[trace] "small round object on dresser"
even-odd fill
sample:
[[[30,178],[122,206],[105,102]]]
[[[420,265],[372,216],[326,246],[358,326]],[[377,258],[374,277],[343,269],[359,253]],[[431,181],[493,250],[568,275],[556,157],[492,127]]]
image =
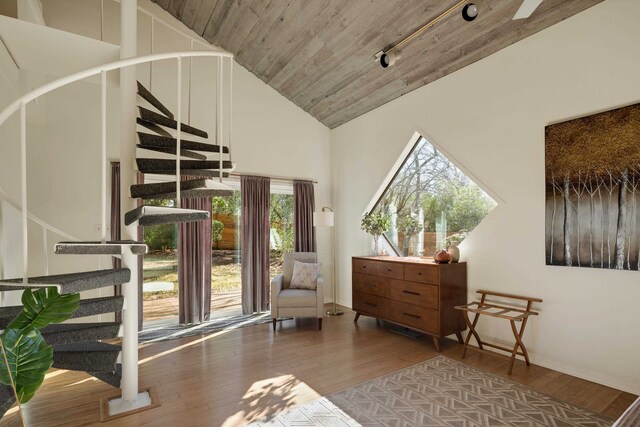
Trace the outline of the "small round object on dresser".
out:
[[[436,251],[433,257],[434,261],[441,264],[448,263],[451,261],[451,255],[445,250],[438,250],[440,251]]]
[[[457,245],[453,244],[451,244],[447,250],[451,257],[451,263],[455,263],[459,262],[460,258],[460,251]]]

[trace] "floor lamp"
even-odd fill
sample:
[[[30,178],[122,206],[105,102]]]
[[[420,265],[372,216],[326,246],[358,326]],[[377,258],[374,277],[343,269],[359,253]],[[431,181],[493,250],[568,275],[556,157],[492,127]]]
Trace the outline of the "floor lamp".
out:
[[[334,215],[334,211],[328,207],[323,207],[321,212],[314,212],[313,217],[313,222],[315,227],[319,227],[324,226],[332,228],[332,238],[334,246],[332,253],[333,255],[333,261],[332,265],[333,271],[333,310],[326,311],[326,314],[331,316],[342,315],[342,311],[337,310],[337,281],[335,261],[335,236]]]

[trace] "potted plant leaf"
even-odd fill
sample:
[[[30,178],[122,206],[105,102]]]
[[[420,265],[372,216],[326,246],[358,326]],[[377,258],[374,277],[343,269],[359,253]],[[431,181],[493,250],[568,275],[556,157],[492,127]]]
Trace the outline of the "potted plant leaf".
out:
[[[23,310],[9,324],[0,336],[1,347],[0,368],[0,383],[13,388],[19,404],[27,403],[34,395],[43,382],[46,373],[53,363],[53,349],[51,345],[47,344],[40,330],[51,323],[60,323],[70,318],[79,307],[80,293],[66,294],[60,294],[54,286],[35,290],[27,289],[23,292],[22,299]]]
[[[379,255],[379,237],[388,230],[391,224],[391,219],[389,214],[369,212],[364,215],[361,222],[361,229],[369,234],[373,236],[374,244],[373,255]]]

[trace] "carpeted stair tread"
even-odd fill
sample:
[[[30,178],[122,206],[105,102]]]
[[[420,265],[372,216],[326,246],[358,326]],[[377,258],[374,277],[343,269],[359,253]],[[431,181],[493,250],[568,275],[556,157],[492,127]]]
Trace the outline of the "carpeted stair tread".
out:
[[[11,386],[5,385],[0,383],[0,418],[3,417],[6,412],[13,406],[16,401],[15,392]]]
[[[190,222],[209,219],[209,214],[207,211],[151,206],[142,206],[130,211],[125,214],[125,225],[130,225],[138,220],[138,225],[147,226],[171,223]]]
[[[100,380],[117,388],[120,388],[120,386],[122,375],[122,366],[119,362],[115,366],[115,370],[111,372],[87,372],[91,375]]]
[[[170,182],[131,185],[130,192],[132,198],[149,198],[158,194],[175,193],[176,187],[176,181]],[[194,179],[190,180],[181,181],[180,188],[183,191],[199,188],[206,186],[206,179]]]
[[[140,106],[138,106],[140,114],[140,118],[145,121],[150,122],[155,124],[173,129],[177,129],[177,121],[169,118],[160,114]],[[208,138],[208,134],[204,131],[193,127],[183,123],[182,122],[180,128],[182,132],[183,132],[198,136],[204,138]]]
[[[117,269],[110,269],[53,275],[28,278],[28,285],[24,286],[22,282],[22,278],[9,279],[0,281],[0,291],[17,290],[28,288],[37,287],[58,286],[61,293],[73,293],[126,283],[130,281],[130,270],[125,268],[119,268]]]
[[[176,170],[176,161],[171,159],[140,158],[136,158],[136,163],[139,171],[146,173],[154,173],[157,171],[163,171]],[[219,171],[220,162],[217,160],[180,160],[180,168],[186,170],[215,170]],[[232,170],[234,164],[230,161],[222,161],[222,170]]]
[[[137,148],[162,153],[176,155],[176,148],[168,148],[145,146],[138,143]],[[200,160],[206,160],[207,156],[199,153],[181,148],[180,152],[180,156],[183,157]]]
[[[166,148],[171,148],[175,149],[178,141],[170,135],[161,136],[163,135],[155,135],[138,131],[139,143],[144,146],[148,146]],[[219,153],[220,149],[220,145],[204,143],[182,139],[181,140],[181,148],[196,151]],[[222,147],[224,154],[228,154],[230,149],[226,146]]]
[[[156,108],[166,116],[171,119],[175,119],[173,113],[166,107],[145,87],[138,81],[137,84],[137,92],[139,96],[140,96]]]
[[[90,255],[121,255],[124,246],[130,246],[133,254],[138,255],[143,255],[147,253],[148,248],[144,242],[138,242],[130,240],[124,240],[122,241],[108,241],[104,243],[97,241],[71,242],[59,242],[54,247],[54,253],[59,254]]]
[[[165,136],[170,138],[172,137],[171,133],[166,130],[163,128],[151,122],[146,121],[138,117],[136,119],[137,124],[141,125],[147,129],[157,133],[159,135]]]
[[[121,324],[114,322],[98,322],[94,323],[73,323],[51,324],[42,329],[43,336],[48,344],[54,345],[75,343],[116,338],[119,332]]]
[[[181,175],[183,176],[200,177],[215,178],[219,177],[219,170],[203,169],[181,169]],[[171,170],[161,170],[150,172],[149,173],[156,175],[171,175],[175,176],[176,172],[175,167]],[[230,170],[225,171],[223,170],[222,178],[226,178],[230,176],[229,173]]]
[[[53,346],[53,367],[63,369],[90,372],[113,372],[121,349],[120,346],[94,341],[90,342],[86,342],[56,345]]]
[[[203,198],[216,197],[233,196],[233,190],[209,189],[194,189],[190,190],[181,191],[180,198]],[[174,199],[177,193],[173,192],[171,193],[163,193],[155,195],[145,196],[139,198],[144,200],[149,199]]]
[[[95,315],[110,313],[114,313],[122,310],[124,300],[124,296],[111,296],[107,297],[102,297],[80,300],[80,304],[78,310],[73,314],[72,318],[80,318]],[[4,329],[22,310],[23,306],[12,306],[0,307],[0,329]]]

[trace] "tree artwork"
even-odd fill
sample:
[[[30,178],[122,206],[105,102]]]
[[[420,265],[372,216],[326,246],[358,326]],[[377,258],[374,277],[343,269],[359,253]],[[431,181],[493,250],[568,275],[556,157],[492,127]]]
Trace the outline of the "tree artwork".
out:
[[[639,270],[640,248],[640,103],[630,106],[547,126],[545,132],[546,190],[546,264],[580,267],[588,267],[624,270]]]

